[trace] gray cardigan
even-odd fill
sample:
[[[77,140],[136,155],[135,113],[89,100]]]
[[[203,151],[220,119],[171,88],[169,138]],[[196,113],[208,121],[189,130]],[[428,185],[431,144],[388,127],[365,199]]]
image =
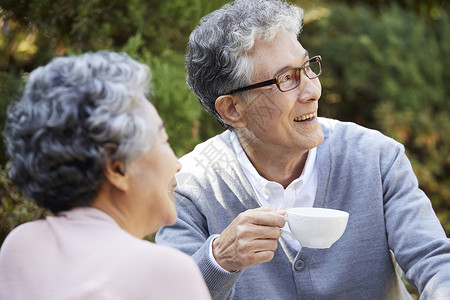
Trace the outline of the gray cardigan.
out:
[[[376,131],[367,129],[355,124],[320,118],[320,122],[326,138],[317,149],[318,189],[314,206],[338,209],[349,212],[348,226],[342,237],[330,249],[316,249],[304,248],[298,253],[280,239],[274,258],[270,261],[235,273],[225,272],[216,267],[209,257],[209,245],[213,234],[220,234],[238,214],[246,210],[259,207],[255,194],[237,162],[227,131],[199,145],[181,159],[183,183],[177,189],[177,201],[178,221],[173,226],[161,228],[156,237],[156,242],[173,246],[192,256],[197,262],[214,299],[406,299],[410,298],[401,280],[401,271],[398,266],[406,273],[405,278],[420,291],[422,299],[450,299],[450,240],[446,236],[428,198],[418,187],[418,183],[402,145]]]

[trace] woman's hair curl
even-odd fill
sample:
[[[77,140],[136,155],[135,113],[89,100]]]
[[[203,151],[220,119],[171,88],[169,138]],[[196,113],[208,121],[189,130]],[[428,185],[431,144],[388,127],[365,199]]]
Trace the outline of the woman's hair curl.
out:
[[[8,176],[31,198],[39,205],[49,209],[55,213],[75,207],[88,205],[93,201],[105,179],[103,170],[106,160],[115,159],[125,164],[151,148],[153,129],[142,113],[142,101],[146,101],[150,77],[149,68],[132,59],[128,55],[105,51],[94,53],[87,53],[80,56],[73,56],[54,58],[50,63],[31,72],[22,97],[19,101],[10,105],[7,112],[4,134],[7,154],[11,159],[8,165]]]

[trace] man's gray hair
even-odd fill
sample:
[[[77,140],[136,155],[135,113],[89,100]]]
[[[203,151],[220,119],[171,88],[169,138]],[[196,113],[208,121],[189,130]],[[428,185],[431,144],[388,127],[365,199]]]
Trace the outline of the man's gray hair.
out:
[[[215,101],[220,95],[224,95],[235,89],[251,84],[253,72],[253,67],[248,54],[257,40],[269,41],[273,39],[276,34],[284,30],[298,36],[302,28],[303,10],[282,0],[237,0],[213,12],[201,19],[200,24],[190,35],[186,57],[187,84],[199,100],[204,109],[216,119],[225,128],[231,128],[221,117],[215,109]]]
[[[8,175],[26,194],[40,205],[56,212],[80,205],[88,205],[94,198],[105,179],[103,169],[106,159],[117,159],[125,164],[151,148],[155,130],[142,113],[142,104],[148,92],[150,77],[149,68],[132,59],[127,54],[103,51],[96,53],[87,53],[83,55],[55,58],[50,63],[31,72],[22,97],[19,101],[10,105],[8,109],[4,132],[6,151],[11,160],[8,167]]]

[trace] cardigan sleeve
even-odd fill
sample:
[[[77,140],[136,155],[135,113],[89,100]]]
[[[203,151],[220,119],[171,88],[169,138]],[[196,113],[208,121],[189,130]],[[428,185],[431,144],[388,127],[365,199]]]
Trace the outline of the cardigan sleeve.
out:
[[[174,225],[161,228],[156,236],[156,242],[174,247],[192,256],[198,265],[212,296],[213,299],[232,299],[234,294],[234,288],[236,282],[242,273],[242,271],[231,273],[224,270],[218,267],[216,262],[212,260],[209,254],[209,248],[215,235],[210,235],[207,228],[207,223],[204,217],[191,200],[177,193],[177,204],[178,220]]]
[[[412,284],[418,289],[422,299],[447,299],[450,295],[450,239],[446,235],[433,209],[430,201],[423,191],[419,188],[417,179],[410,163],[404,152],[403,146],[398,145],[395,155],[386,166],[383,176],[383,185],[385,220],[389,246],[393,252],[396,260],[404,271],[406,280]]]

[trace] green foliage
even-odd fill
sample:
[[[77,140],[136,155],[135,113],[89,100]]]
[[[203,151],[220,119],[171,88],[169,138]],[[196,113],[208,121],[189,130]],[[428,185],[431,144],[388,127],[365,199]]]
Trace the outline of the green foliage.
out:
[[[352,7],[353,6],[367,5],[377,9],[382,9],[390,5],[394,4],[402,7],[402,9],[416,12],[431,11],[433,10],[435,6],[444,5],[444,1],[440,0],[328,0],[331,2],[348,5]]]
[[[9,29],[4,31],[0,43],[0,51],[6,54],[1,58],[0,73],[10,81],[21,82],[22,73],[31,71],[38,66],[47,63],[53,56],[69,54],[80,54],[84,52],[105,49],[125,52],[136,59],[151,66],[153,77],[153,101],[164,121],[171,139],[171,143],[176,153],[181,155],[192,149],[204,134],[205,129],[200,127],[200,121],[206,115],[193,95],[187,87],[185,81],[184,54],[189,34],[196,25],[199,19],[208,12],[221,6],[228,1],[190,0],[161,1],[133,0],[128,1],[108,0],[84,0],[76,1],[54,0],[38,0],[28,1],[6,0],[0,5],[0,15]],[[6,86],[0,85],[1,109],[14,100],[12,91],[21,89],[16,85]],[[5,163],[4,158],[0,157],[0,165]],[[0,116],[0,121],[3,126],[4,116]],[[213,125],[205,130],[219,127]]]
[[[153,58],[150,63],[153,74],[154,93],[153,102],[166,125],[168,134],[170,138],[170,143],[177,155],[180,156],[193,149],[194,146],[200,142],[199,135],[199,118],[203,111],[196,98],[188,88],[185,82],[184,63],[184,56],[179,54],[171,54],[169,59]]]
[[[323,94],[320,106],[321,115],[351,121],[380,130],[404,144],[422,189],[428,194],[448,236],[450,232],[450,107],[448,100],[450,94],[450,62],[447,58],[450,54],[450,13],[443,8],[435,6],[432,14],[404,10],[396,5],[383,7],[380,11],[368,6],[355,6],[351,8],[341,5],[330,6],[328,16],[306,25],[300,41],[311,54],[321,54],[324,61],[324,72],[321,78]]]
[[[225,3],[223,0],[210,1],[206,0],[175,0],[171,1],[137,0],[124,1],[118,0],[82,0],[76,1],[54,0],[35,0],[31,1],[19,0],[4,0],[0,6],[0,14],[4,19],[12,24],[20,24],[21,32],[32,31],[36,34],[36,53],[34,57],[39,59],[33,63],[41,64],[46,63],[51,57],[68,53],[78,53],[103,49],[118,50],[128,43],[129,38],[139,34],[145,42],[141,44],[141,50],[145,49],[158,56],[168,48],[183,54],[190,31],[194,28],[201,16]]]
[[[369,7],[361,6],[350,9],[344,6],[333,6],[330,16],[305,26],[304,39],[300,39],[312,53],[321,53],[324,59],[324,73],[322,81],[324,93],[323,99],[328,105],[320,107],[325,115],[356,121],[374,126],[373,112],[378,103],[387,101],[393,103],[398,110],[408,108],[419,111],[425,107],[431,107],[436,111],[450,108],[448,102],[444,100],[448,92],[444,83],[449,71],[442,66],[446,59],[440,47],[449,36],[438,39],[439,32],[433,31],[428,18],[393,6],[379,13]],[[442,17],[448,18],[443,10]]]

